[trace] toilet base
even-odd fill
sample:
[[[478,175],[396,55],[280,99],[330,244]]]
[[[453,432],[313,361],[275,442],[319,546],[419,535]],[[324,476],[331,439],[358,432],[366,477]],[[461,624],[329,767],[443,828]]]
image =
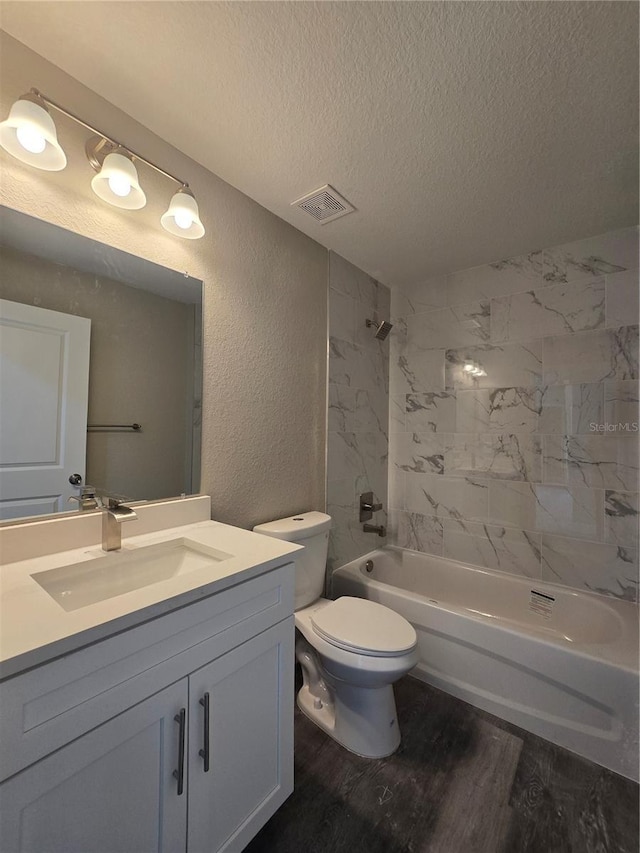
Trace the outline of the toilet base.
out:
[[[298,691],[297,704],[300,709],[309,719],[350,752],[365,758],[382,758],[393,754],[400,744],[401,738],[397,717],[393,687],[389,685],[377,688],[354,687],[343,682],[336,687],[331,684],[332,702],[314,696],[306,684]]]

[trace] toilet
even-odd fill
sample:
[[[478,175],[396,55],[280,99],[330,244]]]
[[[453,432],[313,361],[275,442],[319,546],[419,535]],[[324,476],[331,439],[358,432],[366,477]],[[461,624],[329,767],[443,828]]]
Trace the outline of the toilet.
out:
[[[365,599],[342,597],[334,601],[322,598],[331,518],[321,512],[309,512],[255,526],[254,532],[303,545],[306,549],[295,557],[295,603],[296,657],[302,667],[303,685],[297,696],[298,706],[305,715],[348,750],[364,757],[379,758],[392,754],[401,743],[392,683],[418,664],[417,635],[409,622],[389,608]]]

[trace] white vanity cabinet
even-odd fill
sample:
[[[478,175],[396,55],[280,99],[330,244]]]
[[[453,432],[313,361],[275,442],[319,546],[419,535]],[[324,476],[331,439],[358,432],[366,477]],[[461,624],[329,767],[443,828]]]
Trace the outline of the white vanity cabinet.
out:
[[[288,564],[0,683],[0,703],[3,715],[0,737],[0,851],[25,853],[214,853],[222,850],[239,853],[293,790],[293,566]]]
[[[4,782],[0,788],[1,821],[0,850],[36,853],[132,853],[136,851],[185,851],[187,805],[176,794],[176,781],[171,773],[177,765],[177,727],[173,720],[174,712],[187,703],[187,681],[183,680],[116,717]]]

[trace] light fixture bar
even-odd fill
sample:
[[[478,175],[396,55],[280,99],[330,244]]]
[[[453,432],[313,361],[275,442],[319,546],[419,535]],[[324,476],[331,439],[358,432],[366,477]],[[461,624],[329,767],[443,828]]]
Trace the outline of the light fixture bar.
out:
[[[133,158],[142,162],[159,173],[183,187],[188,188],[189,184],[177,178],[146,158],[140,155],[127,146],[121,143],[99,129],[81,119],[76,115],[51,99],[35,88],[31,88],[30,92],[48,105],[85,128],[98,135],[117,147],[125,149]]]

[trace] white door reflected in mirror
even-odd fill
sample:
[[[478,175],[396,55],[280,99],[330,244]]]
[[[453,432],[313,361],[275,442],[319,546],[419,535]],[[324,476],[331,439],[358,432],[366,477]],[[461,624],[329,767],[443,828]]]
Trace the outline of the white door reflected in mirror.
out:
[[[0,299],[0,408],[2,412],[2,429],[0,433],[0,520],[62,511],[72,508],[66,504],[69,497],[78,493],[69,481],[70,474],[85,472],[90,336],[91,321],[86,318]]]

